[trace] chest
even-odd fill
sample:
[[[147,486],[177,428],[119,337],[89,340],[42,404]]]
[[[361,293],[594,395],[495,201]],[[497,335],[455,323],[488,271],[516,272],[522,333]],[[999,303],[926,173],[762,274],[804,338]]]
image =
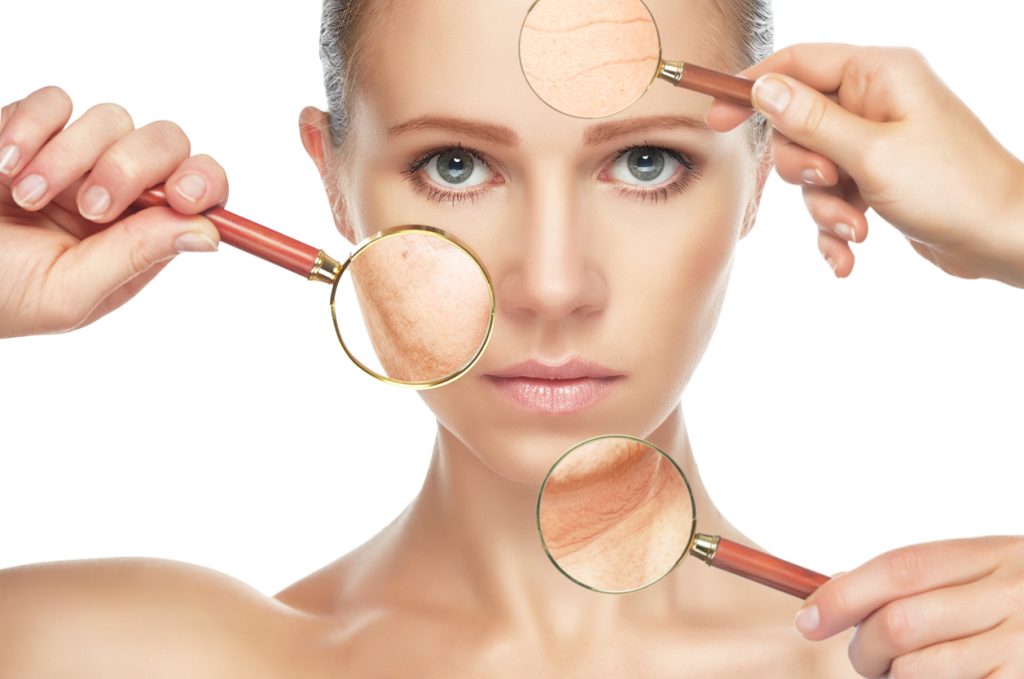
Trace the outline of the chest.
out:
[[[851,668],[846,671],[846,644],[842,638],[817,644],[789,636],[788,632],[746,633],[730,631],[695,634],[692,630],[662,630],[655,634],[637,635],[623,634],[621,638],[556,640],[495,634],[482,629],[396,625],[388,631],[379,628],[339,637],[320,652],[314,679],[352,677],[383,679],[450,679],[457,677],[517,678],[660,679],[693,677],[703,679],[754,677],[761,679],[819,679],[823,677],[857,677]]]

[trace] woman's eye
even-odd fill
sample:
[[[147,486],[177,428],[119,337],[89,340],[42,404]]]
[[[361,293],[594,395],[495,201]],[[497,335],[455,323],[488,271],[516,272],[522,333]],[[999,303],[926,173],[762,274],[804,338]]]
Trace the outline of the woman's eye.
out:
[[[643,186],[660,184],[675,176],[682,163],[665,149],[650,147],[634,147],[617,157],[610,170],[610,175],[614,180],[634,186]]]
[[[436,184],[442,187],[459,187],[465,189],[477,187],[486,182],[489,178],[488,168],[485,163],[478,158],[472,153],[462,149],[452,148],[436,154],[429,159],[424,166],[427,176]]]

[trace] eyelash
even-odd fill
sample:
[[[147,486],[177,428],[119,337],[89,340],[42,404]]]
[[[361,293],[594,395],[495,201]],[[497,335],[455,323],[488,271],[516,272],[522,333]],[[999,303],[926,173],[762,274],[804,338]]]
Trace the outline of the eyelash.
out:
[[[419,175],[419,170],[437,155],[453,150],[471,155],[493,171],[484,155],[459,143],[452,143],[431,150],[415,158],[403,172],[415,191],[437,203],[447,200],[451,201],[453,206],[465,200],[474,201],[478,195],[486,191],[485,185],[475,190],[459,191],[447,191],[425,181]],[[625,146],[616,151],[612,160],[612,165],[625,154],[638,150],[664,152],[686,169],[683,173],[669,184],[655,189],[628,189],[620,186],[616,189],[620,196],[655,203],[668,199],[670,192],[682,193],[691,182],[699,178],[700,174],[694,162],[686,156],[668,148],[648,144],[645,140],[642,144]]]

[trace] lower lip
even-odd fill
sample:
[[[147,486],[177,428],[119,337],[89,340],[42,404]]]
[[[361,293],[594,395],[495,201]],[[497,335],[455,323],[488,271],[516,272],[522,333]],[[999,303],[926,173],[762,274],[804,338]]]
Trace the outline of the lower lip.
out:
[[[501,395],[518,408],[530,412],[548,414],[568,414],[577,412],[593,406],[607,396],[614,387],[621,381],[622,377],[566,379],[562,380],[523,378],[504,378],[487,376],[487,380],[492,384]]]

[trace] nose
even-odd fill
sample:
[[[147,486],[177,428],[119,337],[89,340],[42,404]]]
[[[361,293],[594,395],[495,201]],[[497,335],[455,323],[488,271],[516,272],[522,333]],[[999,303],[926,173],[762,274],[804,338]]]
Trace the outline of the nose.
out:
[[[498,307],[515,318],[550,322],[594,314],[605,307],[609,293],[594,244],[588,237],[591,231],[570,186],[570,181],[553,182],[551,172],[526,195],[522,223],[513,225],[506,271],[497,285]]]

